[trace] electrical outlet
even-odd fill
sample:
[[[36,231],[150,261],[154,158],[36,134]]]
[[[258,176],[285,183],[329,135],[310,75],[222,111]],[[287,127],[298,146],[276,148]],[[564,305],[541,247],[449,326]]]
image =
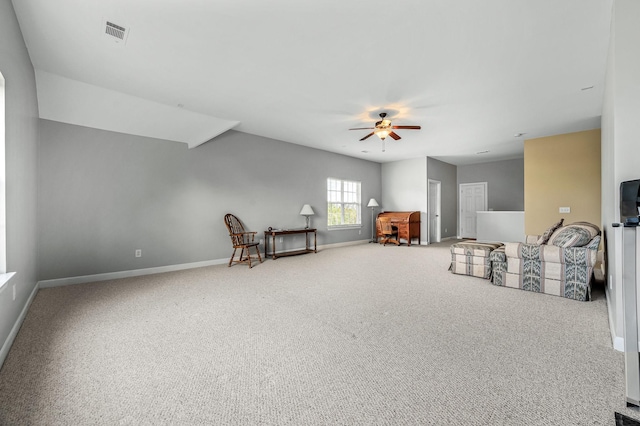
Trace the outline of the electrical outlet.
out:
[[[359,230],[359,235],[361,235],[361,230]]]
[[[140,249],[136,249],[135,252],[135,257],[139,258],[142,257],[142,250]]]
[[[15,301],[16,297],[16,286],[14,283],[12,287],[13,289],[13,301]]]
[[[447,233],[447,228],[446,229],[445,227],[444,232]]]
[[[260,239],[259,242],[260,244],[264,244],[264,239]]]
[[[570,207],[560,207],[559,209],[559,213],[570,213]]]
[[[282,243],[283,241],[283,237],[279,237],[279,242]]]

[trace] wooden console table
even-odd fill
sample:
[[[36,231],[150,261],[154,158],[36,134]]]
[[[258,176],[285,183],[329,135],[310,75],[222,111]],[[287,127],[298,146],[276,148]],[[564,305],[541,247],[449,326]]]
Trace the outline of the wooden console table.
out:
[[[280,257],[311,253],[317,253],[317,229],[313,228],[307,229],[294,229],[290,230],[278,229],[271,229],[264,232],[265,236],[265,257],[269,256],[269,238],[271,238],[271,242],[272,250],[271,255],[273,259]],[[297,234],[305,234],[305,248],[300,250],[282,252],[278,253],[276,247],[276,236],[296,235]],[[310,247],[310,234],[313,234],[314,239],[313,244],[313,248]]]

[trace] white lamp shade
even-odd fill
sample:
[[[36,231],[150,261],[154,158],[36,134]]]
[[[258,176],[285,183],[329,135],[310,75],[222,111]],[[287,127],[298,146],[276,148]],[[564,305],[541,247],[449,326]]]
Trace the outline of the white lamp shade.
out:
[[[300,215],[306,215],[304,216],[314,215],[314,211],[313,210],[309,204],[305,204],[300,212]]]
[[[372,197],[367,205],[367,207],[378,207],[379,205],[377,201],[373,198]]]

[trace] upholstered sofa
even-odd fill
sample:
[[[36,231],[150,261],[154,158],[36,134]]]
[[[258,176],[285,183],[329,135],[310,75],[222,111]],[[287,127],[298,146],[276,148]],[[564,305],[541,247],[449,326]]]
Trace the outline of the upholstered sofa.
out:
[[[542,236],[527,236],[525,243],[509,243],[491,252],[490,257],[492,272],[491,281],[496,285],[549,294],[582,301],[590,300],[592,278],[601,236],[600,229],[595,225],[585,222],[578,222],[562,226],[562,220],[548,229]]]

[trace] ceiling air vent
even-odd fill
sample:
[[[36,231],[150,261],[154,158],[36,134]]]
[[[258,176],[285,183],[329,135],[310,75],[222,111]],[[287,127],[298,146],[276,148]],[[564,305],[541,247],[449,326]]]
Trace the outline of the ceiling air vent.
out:
[[[103,22],[104,23],[103,30],[103,35],[107,38],[117,43],[126,42],[128,35],[128,29],[121,25],[116,24],[111,21],[105,19]]]
[[[117,25],[108,21],[106,23],[106,34],[108,34],[114,37],[116,37],[122,40],[124,40],[125,32],[126,34],[126,29],[123,27]]]

